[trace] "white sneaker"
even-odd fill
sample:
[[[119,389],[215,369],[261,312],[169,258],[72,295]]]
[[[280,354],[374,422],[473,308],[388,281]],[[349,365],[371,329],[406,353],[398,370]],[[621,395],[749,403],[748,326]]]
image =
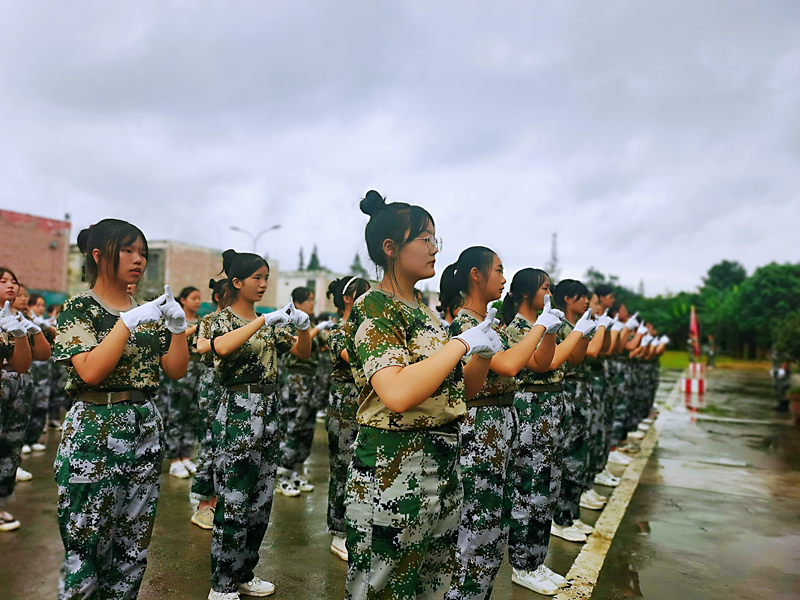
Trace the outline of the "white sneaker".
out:
[[[346,541],[344,537],[338,536],[334,536],[330,547],[330,551],[346,562],[348,559],[348,552],[346,546]]]
[[[280,478],[277,483],[275,489],[276,492],[285,496],[291,497],[295,497],[301,494],[300,490],[296,488],[290,480],[286,478]]]
[[[556,573],[544,565],[541,565],[540,568],[544,575],[559,588],[564,588],[568,586],[566,578],[557,573]]]
[[[642,422],[646,424],[651,425],[654,423],[654,419],[652,418],[647,418],[642,421]]]
[[[202,509],[194,513],[190,519],[192,523],[205,530],[212,530],[213,528],[215,512],[215,507],[207,506]]]
[[[558,591],[558,586],[545,575],[540,568],[535,571],[519,570],[512,568],[512,582],[522,586],[535,592],[543,595],[554,596]]]
[[[637,427],[637,429],[641,432],[646,432],[650,429],[650,425],[644,422],[641,422]]]
[[[327,411],[325,410],[318,410],[316,414],[316,419],[322,421],[324,421],[327,415]]]
[[[40,443],[36,443],[31,446],[32,451],[39,452],[46,450],[46,446]]]
[[[644,432],[638,431],[635,431],[628,433],[627,438],[637,443],[641,442],[645,436]]]
[[[189,472],[181,461],[177,462],[173,462],[170,467],[169,474],[174,477],[181,479],[185,479],[191,476]]]
[[[251,581],[238,585],[239,593],[245,595],[261,597],[272,595],[275,591],[275,587],[272,583],[262,580],[258,577],[254,577]]]
[[[590,498],[596,501],[604,503],[604,504],[608,502],[608,498],[597,493],[594,489],[590,489],[587,493]]]
[[[603,485],[609,487],[617,487],[620,483],[620,479],[612,475],[605,470],[594,477],[594,484]]]
[[[572,527],[580,531],[586,535],[590,535],[594,531],[594,527],[584,523],[579,519],[573,522]]]
[[[314,486],[308,481],[304,475],[302,475],[295,471],[291,476],[291,482],[294,487],[302,492],[310,492],[314,490]]]
[[[239,592],[222,593],[224,592],[217,592],[212,589],[209,594],[208,600],[240,600]]]
[[[16,481],[20,482],[29,481],[33,478],[31,473],[25,470],[18,466],[16,473]]]
[[[32,450],[30,445],[26,444],[22,446],[21,453],[24,454],[30,454]]]
[[[627,466],[632,462],[632,458],[629,457],[615,450],[609,454],[608,463],[613,464]]]
[[[0,511],[0,531],[12,531],[18,529],[20,526],[20,522],[14,518],[12,514],[8,512],[4,511]]]
[[[51,420],[49,423],[49,427],[58,430],[62,430],[63,428],[62,423],[57,420]]]
[[[604,506],[604,503],[591,499],[586,492],[581,494],[579,505],[583,508],[590,510],[602,510]]]
[[[195,463],[190,459],[186,459],[182,461],[182,463],[185,469],[193,476],[196,472],[197,468]]]
[[[586,542],[587,540],[586,535],[581,531],[571,526],[559,526],[554,521],[551,525],[551,535],[573,542]]]

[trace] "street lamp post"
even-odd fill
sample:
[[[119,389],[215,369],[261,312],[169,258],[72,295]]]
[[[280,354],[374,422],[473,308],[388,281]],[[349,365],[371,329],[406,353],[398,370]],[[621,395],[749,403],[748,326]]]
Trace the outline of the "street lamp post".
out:
[[[245,234],[252,239],[253,253],[256,253],[257,244],[259,239],[265,234],[269,232],[280,228],[281,226],[279,223],[268,228],[263,230],[256,235],[254,235],[249,231],[241,228],[237,226],[231,226],[230,229]]]

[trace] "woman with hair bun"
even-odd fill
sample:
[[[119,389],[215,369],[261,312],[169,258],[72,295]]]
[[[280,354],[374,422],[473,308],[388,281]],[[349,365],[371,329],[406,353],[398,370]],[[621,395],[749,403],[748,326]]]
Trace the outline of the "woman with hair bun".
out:
[[[515,486],[514,473],[510,468],[522,448],[519,423],[513,404],[517,385],[514,378],[526,365],[534,365],[543,358],[535,354],[540,341],[545,332],[555,333],[561,322],[558,316],[546,309],[523,339],[512,345],[508,340],[506,331],[495,326],[494,330],[503,344],[503,349],[492,357],[484,384],[478,389],[466,388],[467,410],[460,423],[461,439],[461,467],[464,491],[464,502],[459,529],[456,567],[448,597],[453,600],[464,598],[487,598],[491,596],[494,580],[503,560],[508,540],[508,529]],[[484,247],[472,247],[463,251],[456,262],[446,268],[441,278],[440,299],[444,305],[454,305],[453,299],[461,297],[461,307],[449,328],[452,337],[478,326],[485,320],[488,306],[500,298],[506,281],[501,260],[492,250]],[[484,364],[472,360],[464,364],[465,378],[469,383],[472,370],[480,370],[485,375]]]
[[[436,314],[417,299],[414,289],[417,282],[435,276],[435,258],[442,244],[436,236],[434,220],[424,208],[400,202],[388,203],[374,190],[361,201],[361,210],[371,217],[364,233],[370,258],[384,272],[380,283],[356,300],[346,326],[346,346],[354,379],[361,389],[357,419],[359,427],[347,480],[346,515],[348,563],[346,599],[441,597],[449,590],[463,497],[459,464],[460,449],[458,421],[466,412],[465,387],[476,390],[481,388],[492,355],[503,348],[493,328],[495,310],[490,311],[484,323],[450,339]],[[466,380],[460,359],[478,353],[475,378]]]
[[[78,246],[86,258],[85,272],[91,289],[68,300],[60,313],[53,359],[66,365],[68,376],[66,388],[74,402],[63,424],[63,433],[54,465],[58,487],[58,520],[65,553],[59,584],[60,600],[95,597],[112,598],[136,598],[144,575],[158,498],[163,448],[163,427],[153,398],[158,391],[159,368],[174,380],[186,374],[188,362],[185,315],[167,285],[163,296],[138,306],[127,293],[127,285],[138,282],[147,266],[148,248],[145,236],[137,227],[119,219],[105,219],[79,233]]]
[[[216,451],[215,478],[217,497],[211,548],[212,587],[208,600],[236,600],[239,593],[260,596],[274,594],[275,585],[257,577],[254,572],[259,559],[259,549],[269,523],[277,468],[280,457],[280,429],[276,391],[278,355],[289,351],[300,358],[308,358],[311,349],[310,320],[307,314],[296,309],[294,303],[267,315],[257,315],[255,305],[263,297],[268,285],[269,265],[263,258],[255,254],[226,250],[223,254],[223,269],[227,277],[222,300],[230,304],[212,321],[210,343],[218,379],[224,389],[213,425],[213,435]]]
[[[338,312],[339,320],[330,330],[328,341],[332,364],[330,397],[325,422],[328,438],[330,469],[327,518],[327,532],[333,536],[331,551],[343,560],[347,560],[345,512],[345,500],[347,472],[352,456],[352,447],[358,432],[357,414],[360,389],[356,384],[351,371],[345,337],[345,326],[355,301],[370,289],[370,282],[358,277],[345,277],[331,282],[326,296],[332,298]]]

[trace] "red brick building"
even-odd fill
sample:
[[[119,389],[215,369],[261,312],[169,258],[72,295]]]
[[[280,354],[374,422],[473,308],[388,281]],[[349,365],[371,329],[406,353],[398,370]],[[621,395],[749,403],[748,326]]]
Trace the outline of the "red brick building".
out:
[[[52,293],[47,295],[61,296],[68,291],[67,268],[70,246],[69,242],[71,226],[71,222],[45,218],[11,211],[0,210],[0,265],[12,269],[23,285],[30,290]]]

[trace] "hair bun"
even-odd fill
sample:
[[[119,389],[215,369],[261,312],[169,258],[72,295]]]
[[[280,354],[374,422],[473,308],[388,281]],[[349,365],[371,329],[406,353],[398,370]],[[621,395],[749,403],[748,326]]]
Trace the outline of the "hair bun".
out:
[[[77,244],[80,251],[83,255],[87,255],[88,246],[90,231],[92,227],[91,226],[80,231],[77,237]]]
[[[212,278],[209,281],[209,289],[211,289],[213,290],[217,282]]]
[[[369,190],[360,204],[360,208],[362,212],[370,216],[372,216],[386,208],[385,200],[376,190]]]

